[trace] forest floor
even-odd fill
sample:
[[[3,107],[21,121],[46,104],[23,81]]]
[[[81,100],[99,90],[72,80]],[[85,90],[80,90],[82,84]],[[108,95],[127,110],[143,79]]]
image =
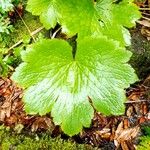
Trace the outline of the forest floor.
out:
[[[130,88],[126,89],[126,93],[128,100],[125,104],[126,106],[126,111],[124,115],[120,116],[111,116],[107,117],[99,113],[95,113],[95,116],[89,129],[85,129],[78,135],[71,138],[78,143],[87,143],[105,150],[109,149],[112,150],[116,147],[120,148],[124,150],[134,150],[139,141],[139,137],[143,134],[141,129],[145,126],[150,126],[150,89],[149,82],[150,84],[150,79],[146,79],[144,82],[140,82],[136,84],[131,86]],[[69,139],[68,135],[64,135],[58,126],[54,126],[49,114],[45,116],[36,116],[26,115],[26,114],[23,108],[22,97],[22,89],[18,87],[9,79],[5,78],[1,78],[0,81],[0,120],[2,124],[10,128],[14,132],[19,135],[24,133],[31,136],[40,134],[41,132],[46,133],[52,137],[58,137],[61,135],[62,139]],[[15,146],[16,143],[10,143],[11,146]]]

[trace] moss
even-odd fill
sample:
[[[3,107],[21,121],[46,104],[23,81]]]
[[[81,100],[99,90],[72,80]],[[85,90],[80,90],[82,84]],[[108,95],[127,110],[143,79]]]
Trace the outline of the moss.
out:
[[[140,138],[141,141],[137,148],[137,150],[149,150],[150,146],[150,136],[144,136]]]
[[[141,127],[143,135],[143,136],[140,137],[140,142],[137,147],[137,150],[149,150],[150,146],[150,127],[148,126],[145,126]]]
[[[40,22],[38,17],[36,17],[29,13],[25,11],[24,14],[23,19],[26,24],[26,27],[25,25],[21,19],[18,19],[16,23],[14,25],[14,32],[10,35],[11,41],[10,40],[9,45],[12,45],[18,42],[19,40],[24,39],[27,37],[30,37],[29,30],[28,32],[27,26],[32,33],[34,31],[43,25]]]
[[[18,42],[18,41],[23,39],[23,40],[28,38],[29,40],[30,38],[30,34],[28,30],[29,29],[31,33],[32,32],[41,27],[42,27],[42,24],[40,22],[38,17],[34,16],[30,13],[26,11],[25,10],[23,17],[22,16],[23,20],[23,22],[20,17],[18,16],[17,15],[17,19],[15,19],[13,32],[8,35],[5,36],[3,40],[4,41],[0,43],[0,47],[10,47],[14,44]],[[25,24],[23,23],[24,20]],[[39,34],[35,35],[38,36],[38,35]],[[26,23],[26,27],[25,25]],[[28,29],[27,28],[28,26]]]
[[[42,25],[40,22],[38,17],[34,16],[30,13],[26,11],[24,11],[24,15],[21,17],[24,19],[22,19],[16,14],[14,17],[14,21],[12,17],[11,19],[14,23],[13,30],[14,31],[9,34],[5,34],[5,37],[4,35],[1,42],[0,40],[0,74],[3,76],[10,76],[12,72],[13,69],[11,68],[15,68],[20,64],[21,60],[20,56],[20,52],[25,49],[28,44],[32,42],[30,34],[28,30],[29,28],[30,32],[32,32],[42,27]],[[46,36],[47,32],[49,32],[44,29],[38,33],[33,37],[37,40]],[[12,50],[10,50],[8,49],[21,40],[23,40],[23,42],[20,42],[20,44]],[[26,23],[26,27],[25,25]]]
[[[1,126],[0,133],[0,149],[3,150],[10,150],[8,149],[15,150],[94,150],[94,149],[96,150],[96,148],[92,148],[91,146],[87,145],[77,144],[74,142],[70,140],[64,140],[59,137],[57,138],[53,138],[49,135],[47,133],[41,134],[36,135],[36,134],[31,136],[23,134],[16,134],[15,132],[8,130],[7,129],[7,128]]]

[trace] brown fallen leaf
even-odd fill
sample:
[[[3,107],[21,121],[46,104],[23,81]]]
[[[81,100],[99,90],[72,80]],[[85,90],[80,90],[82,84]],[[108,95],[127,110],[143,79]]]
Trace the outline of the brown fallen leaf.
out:
[[[110,128],[104,128],[101,130],[97,130],[95,133],[101,136],[102,138],[109,139],[111,135]]]
[[[6,115],[5,110],[1,110],[0,113],[0,121],[3,122],[4,122]]]
[[[140,20],[136,22],[138,22],[138,23],[146,27],[150,27],[150,21],[148,20]]]
[[[139,120],[139,124],[144,123],[146,120],[146,118],[144,117],[140,117]]]
[[[126,145],[126,141],[122,141],[121,144],[122,150],[130,150],[127,144]]]
[[[123,121],[121,122],[119,123],[121,124],[119,124],[115,133],[114,142],[116,147],[118,148],[121,143],[122,142],[134,139],[137,135],[140,129],[139,126],[138,126],[131,128],[124,129],[124,125]]]
[[[146,103],[143,103],[142,106],[143,113],[142,114],[146,115],[148,112],[148,108]]]
[[[5,119],[5,123],[8,124],[16,124],[18,119],[17,118],[15,114],[12,114],[11,116]]]
[[[37,117],[35,121],[33,123],[31,127],[31,131],[34,132],[38,130],[38,129],[42,129],[49,130],[50,128],[51,132],[54,128],[54,124],[53,124],[51,119],[47,117]]]
[[[124,129],[130,128],[129,127],[130,125],[128,119],[124,119],[124,123],[123,121],[124,125]]]
[[[114,140],[117,148],[120,144],[120,143],[126,141],[134,139],[136,137],[140,130],[140,127],[138,126],[132,128],[124,129],[123,128],[123,124],[122,121],[116,131],[116,136],[115,134]]]
[[[130,118],[132,116],[133,112],[133,106],[129,106],[126,112],[126,115]]]
[[[141,29],[141,34],[147,38],[148,40],[150,36],[150,28],[149,28],[145,26],[144,25]]]

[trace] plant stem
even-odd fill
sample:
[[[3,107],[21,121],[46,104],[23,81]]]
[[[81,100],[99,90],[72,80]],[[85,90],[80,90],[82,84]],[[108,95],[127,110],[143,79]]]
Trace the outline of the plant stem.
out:
[[[138,100],[134,101],[128,101],[124,103],[126,104],[139,103],[146,102],[150,102],[147,100]]]
[[[148,16],[150,16],[150,14],[143,12],[141,13],[144,14]]]
[[[61,27],[57,29],[53,34],[51,38],[52,39],[54,39],[56,35],[61,29]]]
[[[9,51],[14,48],[21,44],[23,41],[23,39],[20,40],[9,48],[8,51]],[[36,31],[31,32],[31,36],[35,35],[40,32],[40,31],[44,29],[44,27],[41,27],[35,30]]]
[[[15,10],[19,16],[23,23],[27,29],[27,30],[34,41],[35,43],[36,41],[34,37],[31,33],[32,33],[26,23],[22,17],[19,13],[17,9],[15,7]]]
[[[150,10],[150,8],[139,8],[139,10]]]
[[[142,18],[147,20],[150,21],[150,18],[149,18],[142,16]]]

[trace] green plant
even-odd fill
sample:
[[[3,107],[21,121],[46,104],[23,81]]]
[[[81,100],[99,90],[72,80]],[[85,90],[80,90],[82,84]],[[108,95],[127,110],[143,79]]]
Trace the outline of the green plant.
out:
[[[23,49],[23,48],[21,45],[20,47],[14,48],[13,51],[8,51],[8,48],[1,48],[0,51],[0,75],[4,77],[9,76],[16,66],[18,66],[21,62],[21,54],[20,54]],[[23,47],[25,45],[24,43]]]
[[[130,60],[131,53],[127,51],[124,47],[130,44],[130,34],[126,28],[134,26],[136,20],[140,18],[140,14],[136,5],[132,4],[132,0],[111,1],[113,0],[99,0],[95,1],[89,0],[48,0],[28,0],[27,10],[30,11],[34,15],[40,16],[40,19],[46,29],[54,28],[58,22],[61,26],[61,31],[67,35],[68,39],[67,41],[58,39],[44,39],[32,45],[25,51],[22,54],[23,63],[17,68],[12,77],[12,79],[21,85],[25,90],[24,98],[26,113],[33,114],[39,113],[41,115],[51,112],[55,125],[61,125],[62,130],[67,134],[71,136],[80,132],[83,127],[89,127],[94,114],[94,109],[106,115],[119,115],[124,113],[124,102],[126,99],[124,89],[137,80],[137,76],[134,74],[134,70],[126,63]]]
[[[12,30],[12,25],[10,25],[10,21],[9,18],[6,18],[2,17],[1,13],[0,15],[0,33],[4,33],[9,34]],[[2,39],[2,35],[0,35],[1,41]]]
[[[144,134],[140,139],[140,142],[137,147],[137,150],[148,150],[150,147],[150,127],[149,126],[145,126],[142,130]]]
[[[1,0],[0,3],[0,42],[3,42],[1,41],[6,40],[5,37],[9,35],[11,32],[12,34],[13,29],[14,29],[12,24],[11,23],[10,19],[9,12],[14,12],[15,7],[22,1],[20,0]]]
[[[22,1],[20,0],[1,0],[0,3],[0,13],[5,14],[8,12],[13,10],[14,6],[14,4],[18,4],[18,3]]]
[[[150,147],[150,136],[144,136],[140,138],[141,142],[140,143],[137,147],[137,150],[148,150]]]
[[[14,7],[21,1],[19,0],[1,0],[0,3],[0,75],[3,76],[7,76],[10,69],[11,71],[12,69],[12,68],[10,64],[13,64],[16,60],[17,62],[18,56],[15,55],[13,56],[7,52],[5,51],[9,48],[5,48],[7,47],[7,43],[9,43],[12,39],[11,40],[10,35],[14,30],[13,24],[12,26],[8,13],[12,11],[12,12],[14,11]]]
[[[0,3],[0,41],[3,41],[3,37],[10,33],[13,29],[13,27],[10,23],[10,20],[8,16],[8,12],[13,10],[13,6],[14,7],[11,1],[12,0],[1,0]]]
[[[0,75],[5,76],[6,76],[8,72],[8,68],[7,64],[3,61],[3,57],[1,53],[0,55]]]
[[[93,148],[92,146],[84,144],[77,144],[73,141],[69,140],[63,140],[59,137],[55,138],[53,138],[47,133],[35,135],[29,135],[31,136],[22,133],[18,134],[17,134],[13,131],[11,131],[8,127],[8,129],[2,126],[0,126],[0,149],[3,150],[7,150],[11,149],[18,150],[63,150],[97,150],[97,148]]]
[[[11,33],[13,29],[13,27],[10,23],[10,19],[6,17],[8,16],[6,14],[4,15],[0,13],[0,42],[1,44],[3,40],[7,40],[7,38],[4,38]],[[5,46],[4,44],[1,48],[0,46],[0,75],[6,76],[6,75],[8,72],[8,66],[6,64],[3,60],[3,53],[4,55],[3,50]]]
[[[3,15],[4,14],[7,12],[11,11],[13,8],[12,0],[1,0],[0,3],[0,11]]]

